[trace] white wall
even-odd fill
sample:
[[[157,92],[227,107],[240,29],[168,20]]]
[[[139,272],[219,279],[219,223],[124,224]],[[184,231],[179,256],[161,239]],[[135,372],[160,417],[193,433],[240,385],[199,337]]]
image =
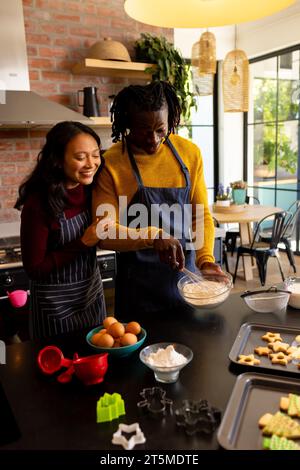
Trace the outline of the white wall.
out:
[[[238,46],[246,52],[249,58],[262,55],[271,52],[279,50],[300,43],[300,0],[297,0],[294,5],[278,13],[266,18],[252,22],[240,24],[238,27]]]
[[[258,56],[296,44],[300,44],[300,0],[297,0],[295,4],[287,9],[263,19],[254,22],[244,23],[237,26],[237,47],[244,50],[249,58]],[[226,185],[230,182],[242,178],[243,174],[243,113],[224,113],[223,109],[222,86],[221,87],[222,79],[220,73],[219,88],[219,131],[220,181]],[[175,46],[179,48],[182,52],[184,57],[190,58],[192,46],[199,38],[204,29],[174,29],[174,38]],[[214,28],[208,29],[215,33],[217,48],[217,59],[222,60],[229,51],[234,48],[234,26],[228,26],[226,27]]]

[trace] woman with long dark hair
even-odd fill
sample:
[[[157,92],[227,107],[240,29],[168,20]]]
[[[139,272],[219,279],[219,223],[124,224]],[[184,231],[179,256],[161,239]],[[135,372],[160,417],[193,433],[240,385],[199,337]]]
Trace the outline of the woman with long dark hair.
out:
[[[30,290],[31,311],[30,320],[30,333],[33,338],[47,337],[101,324],[106,313],[102,282],[96,258],[96,246],[99,241],[96,231],[97,221],[92,224],[91,209],[91,192],[94,178],[101,168],[100,145],[100,138],[92,129],[78,122],[65,121],[57,124],[47,134],[45,144],[39,154],[37,163],[29,178],[19,187],[19,196],[15,208],[22,209],[21,220],[21,244],[23,265],[31,281]]]

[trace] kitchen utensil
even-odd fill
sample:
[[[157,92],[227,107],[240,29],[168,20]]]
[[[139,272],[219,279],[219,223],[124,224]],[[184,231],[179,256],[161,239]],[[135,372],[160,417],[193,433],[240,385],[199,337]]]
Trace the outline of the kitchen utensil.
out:
[[[140,333],[137,335],[138,341],[134,344],[126,346],[109,348],[100,347],[93,344],[91,341],[92,336],[102,330],[103,326],[92,329],[87,335],[86,338],[87,343],[96,351],[99,353],[103,353],[108,352],[112,357],[121,358],[126,357],[130,355],[135,351],[141,347],[145,340],[147,335],[146,331],[142,328]],[[123,325],[126,326],[126,324]]]
[[[18,308],[22,307],[26,304],[28,296],[27,291],[23,290],[16,290],[12,292],[7,292],[8,297],[10,302],[13,307]]]
[[[274,286],[273,286],[266,290],[251,291],[247,291],[243,294],[241,296],[249,307],[256,312],[265,313],[269,313],[283,309],[287,306],[290,296],[291,292],[286,290],[281,290]]]
[[[83,114],[86,116],[91,117],[96,117],[100,116],[99,105],[98,99],[97,96],[97,89],[98,88],[90,86],[92,87],[84,87],[83,90],[78,90],[77,94],[78,100],[78,105],[82,107],[83,105]],[[83,93],[83,103],[81,103],[81,93]]]
[[[298,369],[298,359],[293,359],[284,366],[281,364],[273,364],[268,356],[258,356],[254,350],[260,346],[264,347],[268,344],[261,338],[268,333],[278,333],[282,339],[283,343],[287,343],[292,346],[297,346],[295,343],[295,338],[300,334],[300,328],[294,328],[290,326],[275,325],[271,325],[247,322],[242,325],[239,330],[229,353],[229,358],[233,363],[237,365],[239,369],[251,367],[261,371],[269,372],[275,374],[279,373],[300,375],[300,369]],[[260,360],[260,364],[256,364],[250,366],[245,363],[239,363],[239,355],[249,355],[251,354],[255,354],[255,358]]]
[[[48,374],[46,375],[52,374],[57,371],[62,367],[71,367],[73,361],[69,359],[64,358],[62,351],[58,347],[50,345],[52,346],[47,346],[41,350],[38,355],[37,360],[39,366],[43,373]]]
[[[85,357],[73,361],[73,364],[75,371],[76,376],[86,385],[91,385],[95,384],[100,383],[104,380],[104,376],[107,370],[108,366],[107,358],[108,354],[104,353]]]
[[[191,361],[193,357],[193,353],[189,347],[176,343],[157,343],[146,347],[141,351],[139,356],[141,361],[148,367],[154,371],[155,378],[158,382],[167,383],[172,383],[178,380],[180,370],[184,367]],[[169,346],[173,346],[175,352],[180,354],[184,356],[186,360],[185,362],[177,365],[171,366],[165,366],[155,365],[149,362],[149,356],[154,353],[157,353],[159,349],[165,350]]]
[[[186,268],[184,267],[182,270],[190,279],[196,283],[200,282],[204,279],[203,278],[201,274],[195,274],[195,273],[190,271]]]
[[[57,378],[57,380],[61,383],[68,383],[70,382],[75,371],[73,363],[72,364],[65,372],[64,372],[60,374]],[[78,359],[78,355],[76,352],[73,357],[73,361]]]
[[[287,289],[291,292],[288,303],[290,306],[296,309],[300,309],[300,278],[291,277],[287,279],[286,280],[284,284]]]

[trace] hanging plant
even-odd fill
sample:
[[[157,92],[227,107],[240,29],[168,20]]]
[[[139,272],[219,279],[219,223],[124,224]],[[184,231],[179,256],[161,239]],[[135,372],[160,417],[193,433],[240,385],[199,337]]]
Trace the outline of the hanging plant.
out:
[[[157,67],[149,67],[145,72],[152,74],[152,81],[161,80],[170,82],[174,87],[181,105],[183,114],[184,120],[188,120],[190,116],[191,108],[196,105],[195,97],[190,88],[190,65],[186,63],[180,52],[169,42],[162,36],[158,37],[147,33],[142,33],[141,38],[135,42],[136,58],[137,61],[154,63]]]

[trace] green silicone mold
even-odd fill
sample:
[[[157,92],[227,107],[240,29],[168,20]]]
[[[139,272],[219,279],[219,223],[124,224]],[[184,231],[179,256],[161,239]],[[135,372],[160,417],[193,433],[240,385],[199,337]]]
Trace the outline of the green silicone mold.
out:
[[[105,422],[107,421],[111,421],[125,414],[125,410],[124,401],[120,394],[116,393],[110,394],[106,393],[97,401],[97,423]]]

